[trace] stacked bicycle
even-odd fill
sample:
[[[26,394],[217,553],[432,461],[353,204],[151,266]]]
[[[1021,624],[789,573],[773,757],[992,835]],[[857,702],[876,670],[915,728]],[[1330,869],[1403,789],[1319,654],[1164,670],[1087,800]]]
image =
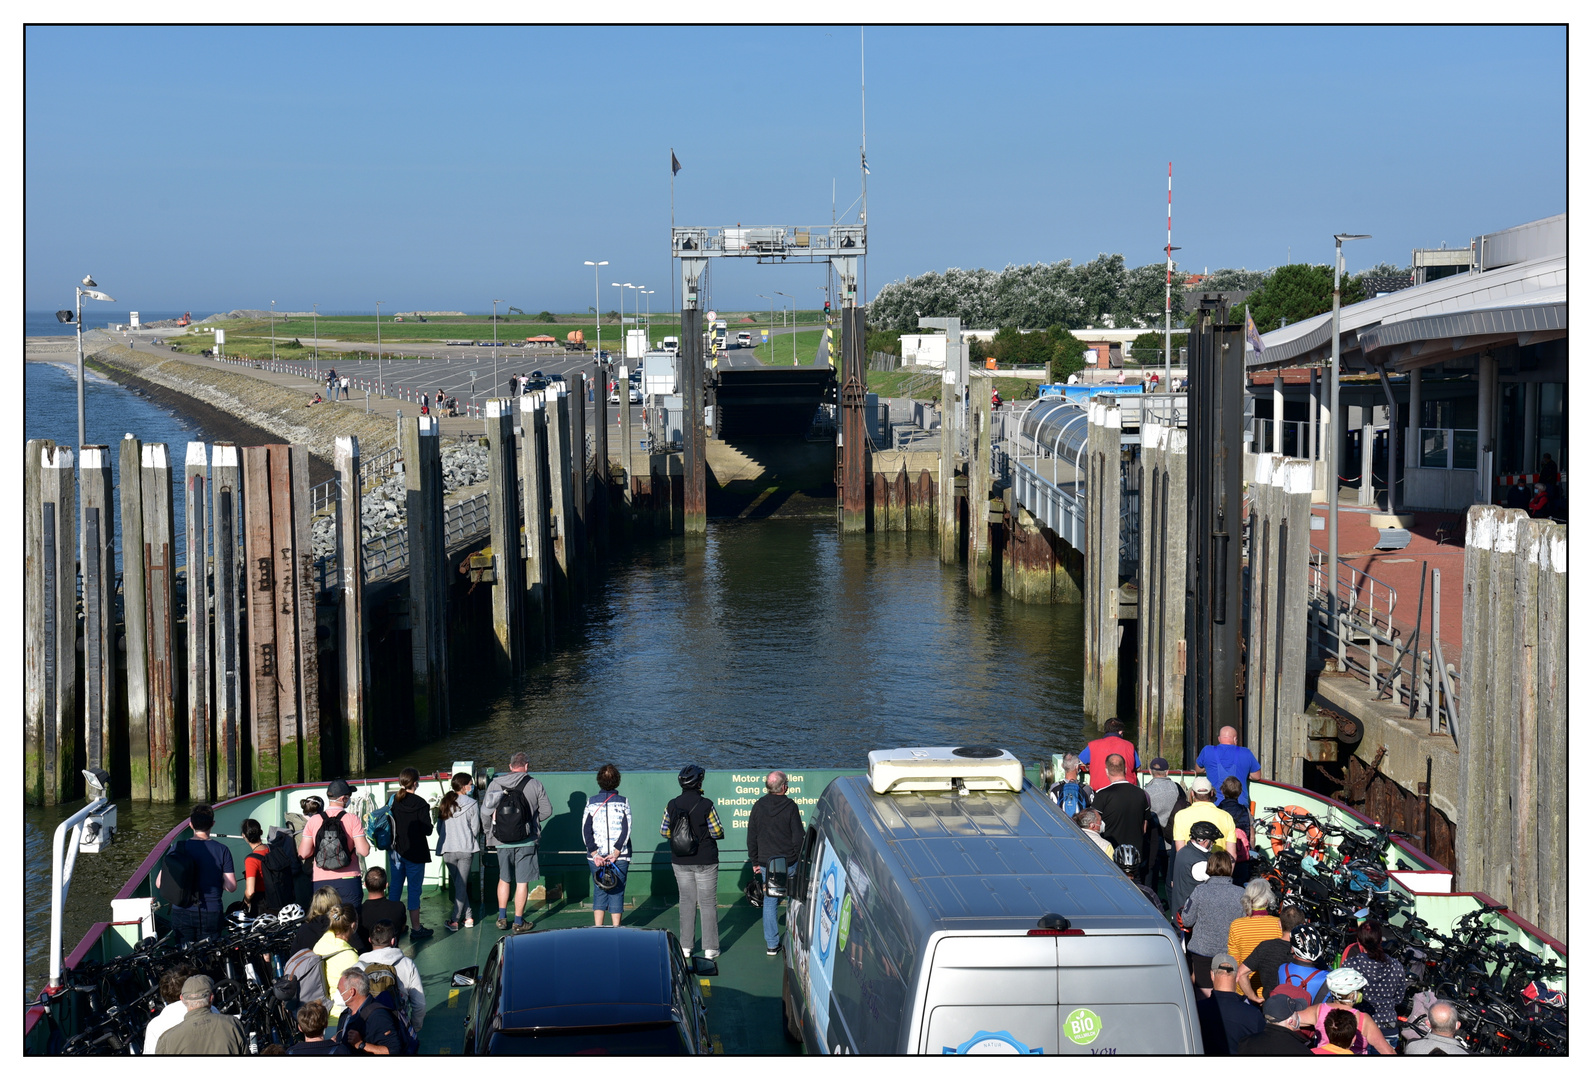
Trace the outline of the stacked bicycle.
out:
[[[1301,806],[1264,807],[1262,819],[1257,817],[1254,874],[1267,878],[1284,904],[1299,905],[1340,949],[1351,941],[1362,920],[1373,920],[1382,927],[1384,949],[1409,971],[1408,994],[1398,1015],[1418,1018],[1404,1028],[1408,1039],[1426,1035],[1423,1005],[1437,998],[1454,1002],[1461,1013],[1460,1037],[1475,1054],[1565,1054],[1568,1049],[1567,996],[1549,985],[1562,980],[1566,971],[1557,961],[1537,955],[1516,942],[1500,941],[1506,930],[1498,924],[1497,907],[1486,906],[1461,916],[1450,934],[1439,933],[1417,914],[1409,897],[1389,889],[1387,861],[1394,839],[1411,837],[1379,825],[1369,834],[1322,821]]]
[[[68,1055],[132,1054],[151,1050],[142,1046],[147,1025],[164,1007],[158,988],[161,974],[180,963],[188,963],[215,982],[213,1007],[241,1020],[251,1055],[273,1042],[288,1045],[299,1038],[294,1015],[298,1002],[297,979],[283,978],[283,964],[291,954],[293,936],[304,913],[297,905],[289,905],[277,915],[248,916],[240,912],[230,916],[223,935],[185,946],[177,945],[173,936],[144,938],[130,954],[101,963],[83,963],[66,973],[68,991],[83,996],[84,1014],[95,1019],[90,1026],[64,1041],[57,1050]]]

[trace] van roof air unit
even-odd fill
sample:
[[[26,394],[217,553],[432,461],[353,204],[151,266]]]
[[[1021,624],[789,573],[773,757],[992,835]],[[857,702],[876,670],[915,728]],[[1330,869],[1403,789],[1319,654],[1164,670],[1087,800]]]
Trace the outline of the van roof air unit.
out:
[[[903,748],[871,751],[868,756],[868,775],[874,793],[968,790],[1020,792],[1024,779],[1022,762],[1008,751],[986,746]]]

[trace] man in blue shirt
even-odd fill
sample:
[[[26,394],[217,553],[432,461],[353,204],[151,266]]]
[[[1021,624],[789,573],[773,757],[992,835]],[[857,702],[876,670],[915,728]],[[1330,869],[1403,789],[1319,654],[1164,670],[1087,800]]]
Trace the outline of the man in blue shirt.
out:
[[[211,804],[201,803],[194,806],[190,815],[192,838],[178,841],[197,866],[197,902],[189,908],[173,904],[170,910],[170,920],[179,944],[189,944],[220,934],[223,914],[222,892],[236,892],[237,884],[232,854],[225,845],[212,839],[210,833],[214,823],[214,812]],[[162,884],[163,872],[157,872],[154,885],[157,890]]]
[[[1238,745],[1237,731],[1232,726],[1223,726],[1218,733],[1218,744],[1203,746],[1196,759],[1196,764],[1199,770],[1207,775],[1214,789],[1219,790],[1222,782],[1228,775],[1239,778],[1241,788],[1239,800],[1247,806],[1249,802],[1248,783],[1249,779],[1261,779],[1260,764],[1248,747]]]

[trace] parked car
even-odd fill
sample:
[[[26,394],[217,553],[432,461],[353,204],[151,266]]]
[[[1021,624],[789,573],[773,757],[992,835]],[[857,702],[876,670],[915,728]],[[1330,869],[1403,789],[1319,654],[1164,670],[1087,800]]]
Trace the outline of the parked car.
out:
[[[683,956],[677,937],[666,929],[617,927],[595,932],[585,927],[528,932],[503,938],[493,946],[483,965],[454,972],[454,987],[474,987],[464,1034],[464,1054],[523,1055],[618,1054],[627,1055],[676,1055],[710,1053],[712,1048],[697,977]]]

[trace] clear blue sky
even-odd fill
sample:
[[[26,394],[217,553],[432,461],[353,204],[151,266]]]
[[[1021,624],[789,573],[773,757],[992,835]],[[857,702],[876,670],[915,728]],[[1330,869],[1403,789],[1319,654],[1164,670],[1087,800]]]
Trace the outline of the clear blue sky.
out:
[[[619,305],[611,280],[655,288],[653,310],[668,307],[669,147],[684,166],[675,183],[677,224],[828,224],[833,180],[841,212],[859,195],[860,93],[857,27],[661,28],[31,28],[25,35],[25,300],[29,310],[68,305],[73,283],[88,271],[126,308],[307,307],[488,310],[493,296],[527,310],[585,311],[594,299],[589,259],[602,259],[602,311]],[[1350,250],[1350,269],[1383,260],[1405,265],[1412,247],[1450,243],[1567,209],[1567,36],[1561,28],[875,28],[866,33],[870,246],[867,288],[927,271],[1124,253],[1130,265],[1156,261],[1165,242],[1166,162],[1175,162],[1174,238],[1182,267],[1250,266],[1329,260],[1334,230],[1374,233]],[[780,290],[816,307],[824,268],[737,265],[715,271],[714,302],[725,309],[767,306],[756,294]]]

